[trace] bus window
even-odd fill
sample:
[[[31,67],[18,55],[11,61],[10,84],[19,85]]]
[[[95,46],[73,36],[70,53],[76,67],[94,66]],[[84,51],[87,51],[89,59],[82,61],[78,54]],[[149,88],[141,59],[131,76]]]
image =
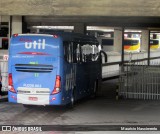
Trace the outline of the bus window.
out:
[[[65,59],[67,62],[72,63],[73,62],[72,58],[73,60],[72,56],[73,58],[72,53],[72,44],[69,42],[64,42],[64,55]]]
[[[94,45],[86,44],[81,46],[82,52],[82,60],[83,62],[87,62],[96,61],[98,58],[99,54],[97,53],[99,53],[98,48],[98,46]]]
[[[76,50],[76,54],[77,62],[81,62],[81,53],[80,44],[75,45],[77,46]]]
[[[98,47],[100,46],[92,45],[92,61],[96,61],[98,59],[99,55],[99,48]]]
[[[87,62],[91,61],[92,48],[91,47],[89,44],[85,44],[81,46],[83,58],[83,62]]]
[[[76,63],[77,61],[77,47],[78,43],[77,45],[72,42],[64,42],[64,56],[67,62],[72,63]]]

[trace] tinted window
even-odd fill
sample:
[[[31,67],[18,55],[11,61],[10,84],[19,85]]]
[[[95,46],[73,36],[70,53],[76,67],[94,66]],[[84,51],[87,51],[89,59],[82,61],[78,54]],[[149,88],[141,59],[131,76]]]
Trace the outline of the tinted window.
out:
[[[130,40],[126,39],[128,40],[124,40],[124,45],[137,45],[139,41],[137,40]]]
[[[150,45],[158,45],[159,43],[159,41],[157,40],[150,40]]]
[[[66,61],[70,63],[86,62],[89,62],[98,60],[99,54],[98,46],[96,45],[92,45],[85,43],[82,44],[78,42],[64,42],[64,56]]]
[[[76,46],[73,42],[64,42],[64,56],[66,61],[70,63],[76,63],[77,61],[77,47],[78,43]]]
[[[86,44],[82,44],[84,45],[81,45],[82,56],[82,60],[83,62],[87,62],[96,61],[98,59],[99,55],[99,53],[98,46],[94,45]]]

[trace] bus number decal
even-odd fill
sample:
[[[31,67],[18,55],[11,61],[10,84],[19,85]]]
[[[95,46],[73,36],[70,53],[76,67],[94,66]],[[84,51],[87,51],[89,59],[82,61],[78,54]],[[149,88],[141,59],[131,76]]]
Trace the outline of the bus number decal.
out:
[[[32,88],[41,88],[43,86],[40,84],[28,84],[24,83],[23,86],[23,87]]]
[[[42,40],[42,42],[40,38],[37,43],[36,41],[30,42],[25,42],[25,48],[27,49],[31,49],[31,48],[35,49],[39,48],[37,49],[45,49],[46,44],[45,43],[45,39]]]

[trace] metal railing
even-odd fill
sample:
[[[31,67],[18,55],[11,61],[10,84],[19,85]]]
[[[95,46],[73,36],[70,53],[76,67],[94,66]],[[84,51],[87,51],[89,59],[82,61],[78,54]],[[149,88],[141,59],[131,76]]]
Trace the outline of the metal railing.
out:
[[[150,65],[146,64],[148,63],[148,58],[145,58],[142,60],[133,61],[131,60],[125,63],[123,67],[124,68],[123,71],[121,71],[119,79],[119,88],[118,95],[123,98],[132,99],[138,99],[151,100],[155,100],[160,99],[160,57],[153,57],[155,58],[150,58]]]

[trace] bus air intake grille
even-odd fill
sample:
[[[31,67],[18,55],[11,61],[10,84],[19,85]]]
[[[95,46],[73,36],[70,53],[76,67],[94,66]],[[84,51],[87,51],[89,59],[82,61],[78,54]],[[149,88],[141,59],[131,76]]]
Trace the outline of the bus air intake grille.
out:
[[[23,72],[39,73],[47,73],[52,72],[53,68],[53,66],[51,65],[35,64],[16,64],[15,67],[16,71]]]

